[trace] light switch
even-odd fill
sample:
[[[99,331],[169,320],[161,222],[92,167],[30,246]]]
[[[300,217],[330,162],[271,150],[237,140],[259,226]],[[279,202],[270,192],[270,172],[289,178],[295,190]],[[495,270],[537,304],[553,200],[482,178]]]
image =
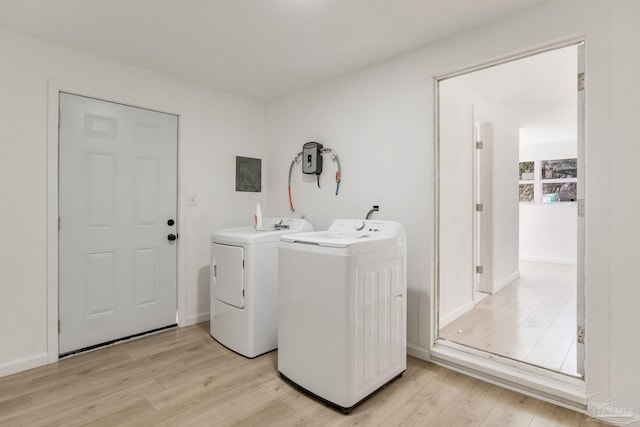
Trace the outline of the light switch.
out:
[[[192,193],[188,194],[188,206],[191,207],[196,207],[197,205],[197,197],[195,193]]]

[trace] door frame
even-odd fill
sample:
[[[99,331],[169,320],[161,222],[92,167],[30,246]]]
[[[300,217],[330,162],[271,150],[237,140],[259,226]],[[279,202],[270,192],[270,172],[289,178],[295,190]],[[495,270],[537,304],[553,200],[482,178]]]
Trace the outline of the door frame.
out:
[[[133,96],[115,90],[95,88],[57,80],[48,80],[47,167],[47,276],[46,280],[47,294],[47,363],[55,363],[59,358],[58,325],[59,313],[58,304],[59,300],[58,265],[59,261],[58,238],[58,205],[59,185],[58,178],[59,144],[58,133],[60,92],[63,92],[165,113],[178,116],[177,155],[177,178],[178,182],[177,201],[177,231],[186,236],[186,222],[183,205],[186,183],[183,146],[181,142],[181,128],[182,116],[177,107],[163,102]],[[176,269],[178,326],[186,326],[186,246],[183,239],[177,240],[177,259]]]
[[[440,239],[440,174],[442,166],[440,162],[440,150],[439,83],[443,80],[550,51],[574,45],[584,44],[587,38],[583,36],[576,36],[525,51],[467,68],[440,75],[433,76],[434,88],[434,203],[433,279],[431,289],[431,311],[432,315],[430,333],[429,360],[433,363],[545,401],[564,407],[580,411],[586,411],[587,388],[585,379],[588,373],[584,372],[582,378],[578,378],[479,350],[439,338],[440,320],[439,305],[440,295],[440,265],[439,261]],[[585,294],[586,279],[583,277],[582,292],[577,298],[584,298]],[[586,118],[582,125],[586,128]]]

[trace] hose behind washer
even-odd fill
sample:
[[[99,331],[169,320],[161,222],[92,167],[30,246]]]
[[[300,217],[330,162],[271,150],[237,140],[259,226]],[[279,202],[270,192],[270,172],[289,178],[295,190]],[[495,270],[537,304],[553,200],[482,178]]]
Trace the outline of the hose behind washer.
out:
[[[294,164],[298,162],[299,158],[302,156],[303,152],[299,152],[294,158],[291,163],[290,165],[288,177],[288,195],[290,208],[291,212],[295,212],[294,206],[293,205],[291,189],[291,182],[292,172]]]

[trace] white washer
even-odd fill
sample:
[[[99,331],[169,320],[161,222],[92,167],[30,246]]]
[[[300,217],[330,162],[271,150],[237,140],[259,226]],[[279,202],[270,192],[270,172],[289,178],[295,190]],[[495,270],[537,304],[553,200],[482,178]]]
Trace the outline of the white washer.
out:
[[[406,238],[403,226],[393,221],[353,220],[336,220],[327,231],[282,236],[279,247],[278,354],[278,369],[282,377],[315,396],[341,409],[346,413],[368,396],[406,371]]]
[[[211,234],[210,327],[211,336],[228,348],[244,356],[252,358],[277,348],[277,289],[278,243],[280,235],[313,230],[311,224],[302,219],[289,218],[285,219],[273,218],[264,218],[264,230],[259,231],[252,227],[245,227],[221,230]]]

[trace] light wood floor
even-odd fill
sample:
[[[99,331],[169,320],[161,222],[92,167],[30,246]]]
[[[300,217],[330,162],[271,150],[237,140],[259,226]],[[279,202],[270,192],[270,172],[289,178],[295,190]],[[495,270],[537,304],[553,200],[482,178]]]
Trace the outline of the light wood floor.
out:
[[[539,366],[577,376],[576,359],[576,265],[521,261],[520,266],[521,277],[507,285],[496,293],[485,298],[470,311],[440,330],[440,337],[465,345],[527,362]]]
[[[602,424],[587,421],[584,415],[506,390],[411,357],[405,375],[360,405],[349,415],[344,415],[300,393],[279,378],[276,371],[277,357],[276,351],[251,360],[231,352],[209,337],[208,322],[185,328],[175,329],[65,359],[59,362],[0,379],[0,426],[227,426],[231,425],[254,426],[580,426],[596,427]]]

